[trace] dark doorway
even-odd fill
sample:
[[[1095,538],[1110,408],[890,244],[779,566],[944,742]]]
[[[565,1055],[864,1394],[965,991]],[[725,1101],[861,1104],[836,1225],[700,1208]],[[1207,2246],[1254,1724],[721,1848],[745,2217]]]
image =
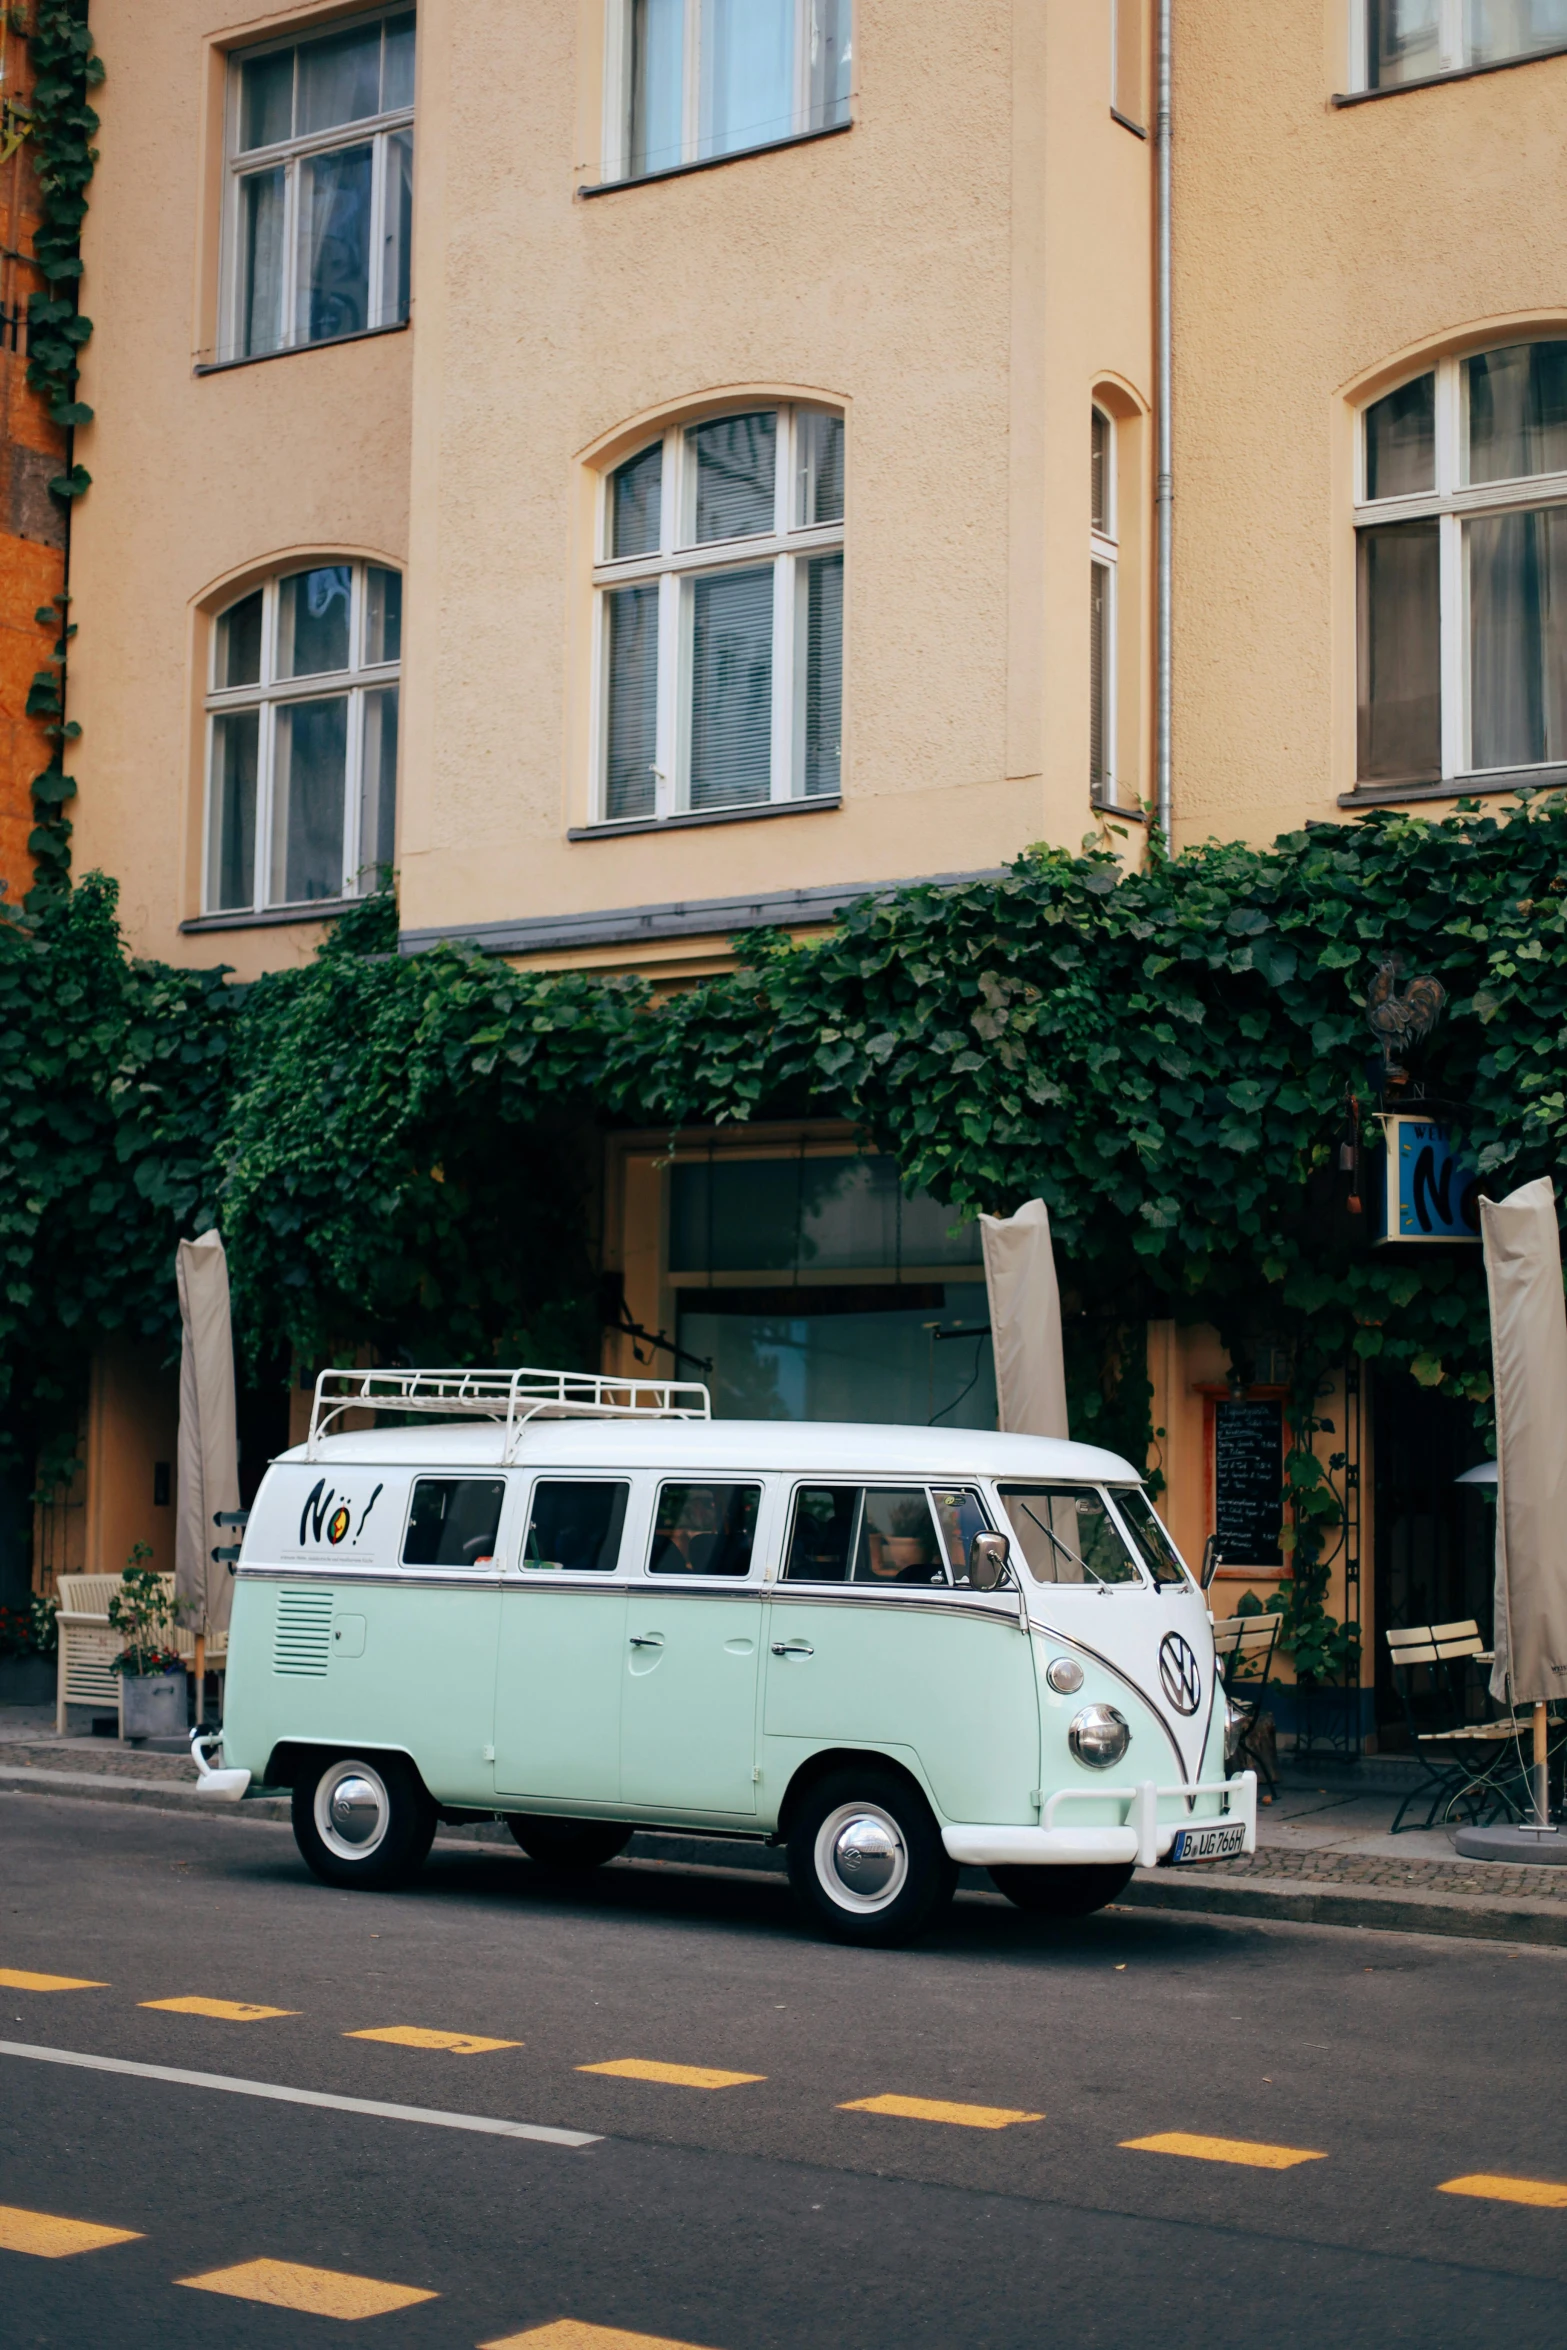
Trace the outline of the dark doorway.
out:
[[[1402,1740],[1402,1716],[1390,1679],[1385,1633],[1391,1627],[1475,1618],[1488,1645],[1491,1639],[1493,1599],[1494,1489],[1457,1484],[1460,1473],[1490,1457],[1487,1445],[1475,1432],[1470,1405],[1421,1387],[1405,1374],[1388,1373],[1374,1382],[1376,1703],[1380,1746]]]

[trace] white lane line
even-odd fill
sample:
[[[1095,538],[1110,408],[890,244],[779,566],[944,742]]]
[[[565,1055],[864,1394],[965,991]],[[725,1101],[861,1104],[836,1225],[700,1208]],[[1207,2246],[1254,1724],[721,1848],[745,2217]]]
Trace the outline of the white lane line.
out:
[[[248,2080],[182,2068],[174,2068],[40,2046],[0,2041],[0,2055],[100,2071],[289,2103],[575,2148],[602,2142],[601,2136],[503,2119],[469,2115]]]

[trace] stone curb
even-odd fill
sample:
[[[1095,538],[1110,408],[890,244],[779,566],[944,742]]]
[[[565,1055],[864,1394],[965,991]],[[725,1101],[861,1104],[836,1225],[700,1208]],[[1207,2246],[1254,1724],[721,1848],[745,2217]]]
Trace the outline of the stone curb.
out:
[[[1567,1947],[1567,1904],[1507,1897],[1303,1884],[1298,1878],[1182,1879],[1162,1871],[1139,1871],[1115,1905],[1226,1918],[1244,1918]],[[248,1795],[238,1804],[217,1803],[176,1782],[0,1765],[0,1793],[16,1792],[143,1807],[209,1818],[250,1819],[289,1824],[291,1803],[285,1794]],[[722,1869],[726,1873],[782,1875],[786,1866],[783,1851],[762,1845],[675,1834],[637,1833],[625,1857],[634,1863]],[[510,1832],[500,1820],[443,1825],[438,1841],[511,1845]],[[961,1882],[977,1891],[988,1888],[985,1871],[964,1869]]]

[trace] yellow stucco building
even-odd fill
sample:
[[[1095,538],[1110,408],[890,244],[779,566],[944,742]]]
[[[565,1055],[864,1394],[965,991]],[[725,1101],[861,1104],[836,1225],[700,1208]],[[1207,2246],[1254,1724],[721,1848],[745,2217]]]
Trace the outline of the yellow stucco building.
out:
[[[867,886],[993,872],[1030,843],[1110,836],[1135,858],[1164,777],[1176,846],[1567,780],[1567,212],[1560,202],[1567,40],[1555,0],[616,0],[424,0],[373,7],[95,0],[103,127],[85,242],[89,497],[75,520],[77,861],[115,872],[135,950],[251,975],[310,954],[328,918],[395,861],[406,951],[451,937],[542,966],[641,970],[669,982],[720,967],[747,926],[818,927]],[[984,1416],[984,1295],[971,1243],[819,1125],[719,1137],[615,1137],[604,1168],[605,1254],[633,1321],[711,1362],[731,1408]],[[1192,1556],[1213,1527],[1215,1414],[1232,1397],[1216,1341],[1156,1326],[1149,1357],[1175,1531]],[[1413,1488],[1387,1498],[1378,1575],[1439,1611],[1464,1598],[1473,1529]],[[101,1368],[89,1455],[127,1464],[85,1517],[95,1566],[145,1531],[139,1446],[117,1417],[134,1368]],[[1356,1455],[1369,1563],[1374,1430]]]

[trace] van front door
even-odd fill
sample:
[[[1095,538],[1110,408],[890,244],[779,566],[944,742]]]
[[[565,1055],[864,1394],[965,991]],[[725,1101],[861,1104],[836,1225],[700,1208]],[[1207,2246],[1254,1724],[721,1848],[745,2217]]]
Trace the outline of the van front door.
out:
[[[1031,1823],[1039,1770],[1039,1714],[1031,1642],[1019,1632],[1016,1593],[1009,1588],[989,1594],[953,1587],[965,1568],[968,1539],[988,1523],[973,1489],[823,1485],[796,1490],[782,1577],[772,1586],[765,1693],[763,1766],[769,1787],[780,1789],[810,1752],[827,1745],[877,1748],[920,1767],[944,1820],[972,1824]]]
[[[757,1483],[664,1482],[659,1490],[645,1575],[632,1580],[626,1615],[620,1715],[621,1791],[628,1811],[749,1817],[756,1811],[756,1700],[763,1617],[758,1526],[763,1490]]]
[[[620,1793],[619,1720],[621,1663],[625,1644],[626,1586],[618,1572],[631,1488],[627,1480],[541,1477],[535,1482],[517,1568],[502,1590],[496,1697],[495,1786],[498,1797],[614,1806]]]

